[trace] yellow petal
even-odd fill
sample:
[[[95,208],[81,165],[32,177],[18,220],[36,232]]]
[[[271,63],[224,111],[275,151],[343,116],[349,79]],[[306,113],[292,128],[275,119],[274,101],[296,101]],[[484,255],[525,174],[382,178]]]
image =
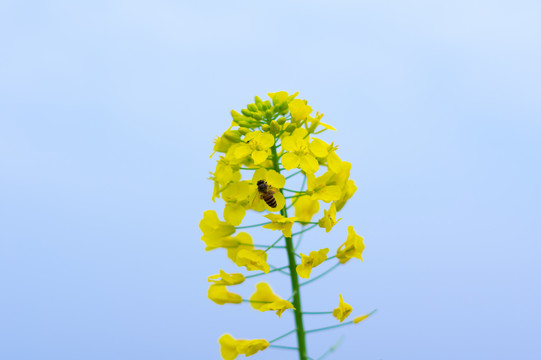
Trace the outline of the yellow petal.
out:
[[[266,175],[266,179],[269,185],[270,185],[275,188],[280,189],[284,187],[286,181],[285,177],[274,170],[268,170]]]
[[[282,164],[286,170],[290,170],[298,167],[300,162],[300,158],[295,154],[290,152],[283,154],[281,161],[282,159]]]
[[[305,155],[300,158],[300,166],[303,171],[307,173],[315,173],[319,168],[319,164],[318,162],[313,156],[309,155]]]
[[[267,155],[267,151],[261,150],[257,150],[252,153],[252,159],[254,160],[254,164],[259,164],[263,162],[267,159],[268,153]]]

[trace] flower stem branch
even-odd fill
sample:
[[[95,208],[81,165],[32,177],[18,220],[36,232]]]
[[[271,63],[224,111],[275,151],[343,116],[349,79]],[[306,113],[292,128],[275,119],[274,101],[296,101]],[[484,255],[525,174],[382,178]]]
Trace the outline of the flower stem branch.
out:
[[[308,284],[324,276],[332,271],[337,268],[340,264],[340,262],[338,262],[332,267],[321,274],[315,277],[300,284],[300,286],[303,286]]]

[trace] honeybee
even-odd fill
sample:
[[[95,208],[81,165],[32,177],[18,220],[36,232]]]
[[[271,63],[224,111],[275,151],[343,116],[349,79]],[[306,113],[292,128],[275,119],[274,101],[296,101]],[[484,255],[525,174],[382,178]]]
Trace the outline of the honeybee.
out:
[[[277,204],[276,200],[273,195],[275,192],[272,187],[273,186],[268,185],[266,181],[264,180],[260,180],[257,182],[258,190],[260,197],[272,208],[276,208]]]

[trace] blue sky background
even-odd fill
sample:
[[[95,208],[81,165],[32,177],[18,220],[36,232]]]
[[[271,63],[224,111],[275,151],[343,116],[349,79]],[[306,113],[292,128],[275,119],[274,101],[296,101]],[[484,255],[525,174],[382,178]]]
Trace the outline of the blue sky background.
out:
[[[357,326],[308,336],[310,356],[317,357],[344,334],[344,342],[331,359],[540,359],[539,335],[541,292],[541,190],[541,4],[537,1],[351,1],[197,2],[157,1],[0,1],[0,309],[0,359],[219,359],[217,338],[226,331],[238,338],[273,338],[293,328],[293,316],[254,312],[246,306],[218,306],[206,299],[207,275],[235,268],[221,251],[205,253],[197,225],[205,209],[222,209],[223,204],[210,202],[212,184],[206,179],[215,166],[210,156],[213,138],[229,126],[230,112],[271,91],[296,91],[340,131],[324,136],[340,145],[340,157],[354,164],[351,176],[360,188],[342,212],[343,219],[328,236],[319,230],[306,236],[304,251],[320,245],[335,249],[345,238],[350,223],[366,238],[365,262],[353,261],[303,291],[304,308],[309,312],[335,308],[339,291],[359,315],[377,307],[377,316]],[[277,293],[289,297],[288,279],[275,273],[267,278]],[[292,352],[268,349],[253,359],[296,359]],[[332,318],[307,318],[307,328],[336,323]],[[254,289],[255,281],[243,285],[238,292],[248,297]]]

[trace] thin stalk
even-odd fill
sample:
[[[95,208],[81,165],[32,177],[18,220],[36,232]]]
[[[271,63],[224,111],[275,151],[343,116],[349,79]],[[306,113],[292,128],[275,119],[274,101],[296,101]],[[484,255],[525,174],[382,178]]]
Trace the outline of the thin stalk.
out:
[[[302,173],[302,171],[297,171],[299,172],[295,172],[295,173],[285,177],[286,179],[286,180],[292,177],[293,177],[298,174]]]
[[[304,233],[305,232],[310,230],[318,225],[319,224],[315,224],[298,232],[294,233],[292,233],[292,237],[293,236]]]
[[[338,262],[332,267],[321,274],[311,279],[300,284],[300,286],[303,286],[308,284],[324,276],[332,271],[340,265],[340,262]]]
[[[303,312],[303,314],[310,315],[318,315],[331,314],[334,312],[330,311],[326,311],[328,312]]]
[[[277,239],[273,244],[267,247],[264,251],[266,252],[272,248],[276,246],[275,245],[284,237],[283,235]],[[277,247],[279,247],[278,245]],[[283,246],[282,248],[284,248]]]
[[[285,237],[287,253],[289,265],[291,282],[293,294],[294,294],[292,303],[295,309],[294,313],[297,335],[299,356],[300,360],[308,360],[307,356],[305,335],[302,312],[299,281],[296,271],[296,265],[295,254],[292,237]],[[274,169],[276,172],[280,173],[280,168],[275,144],[271,147]],[[281,211],[281,216],[288,217],[286,208],[284,207]]]
[[[284,270],[282,269],[286,269],[290,266],[283,266],[285,267],[275,268],[267,273],[261,272],[261,273],[245,276],[245,279],[251,278],[259,276],[266,275],[272,272],[279,271]]]
[[[269,343],[272,343],[281,339],[288,336],[289,335],[297,331],[295,330],[297,329],[294,329],[274,339],[269,341]]]
[[[272,223],[273,222],[264,222],[266,223],[254,224],[255,225],[239,226],[235,227],[235,229],[243,229],[257,227],[265,225]]]
[[[294,350],[296,351],[300,349],[296,347],[285,346],[277,345],[276,345],[269,345],[269,347],[281,349],[290,350]]]

